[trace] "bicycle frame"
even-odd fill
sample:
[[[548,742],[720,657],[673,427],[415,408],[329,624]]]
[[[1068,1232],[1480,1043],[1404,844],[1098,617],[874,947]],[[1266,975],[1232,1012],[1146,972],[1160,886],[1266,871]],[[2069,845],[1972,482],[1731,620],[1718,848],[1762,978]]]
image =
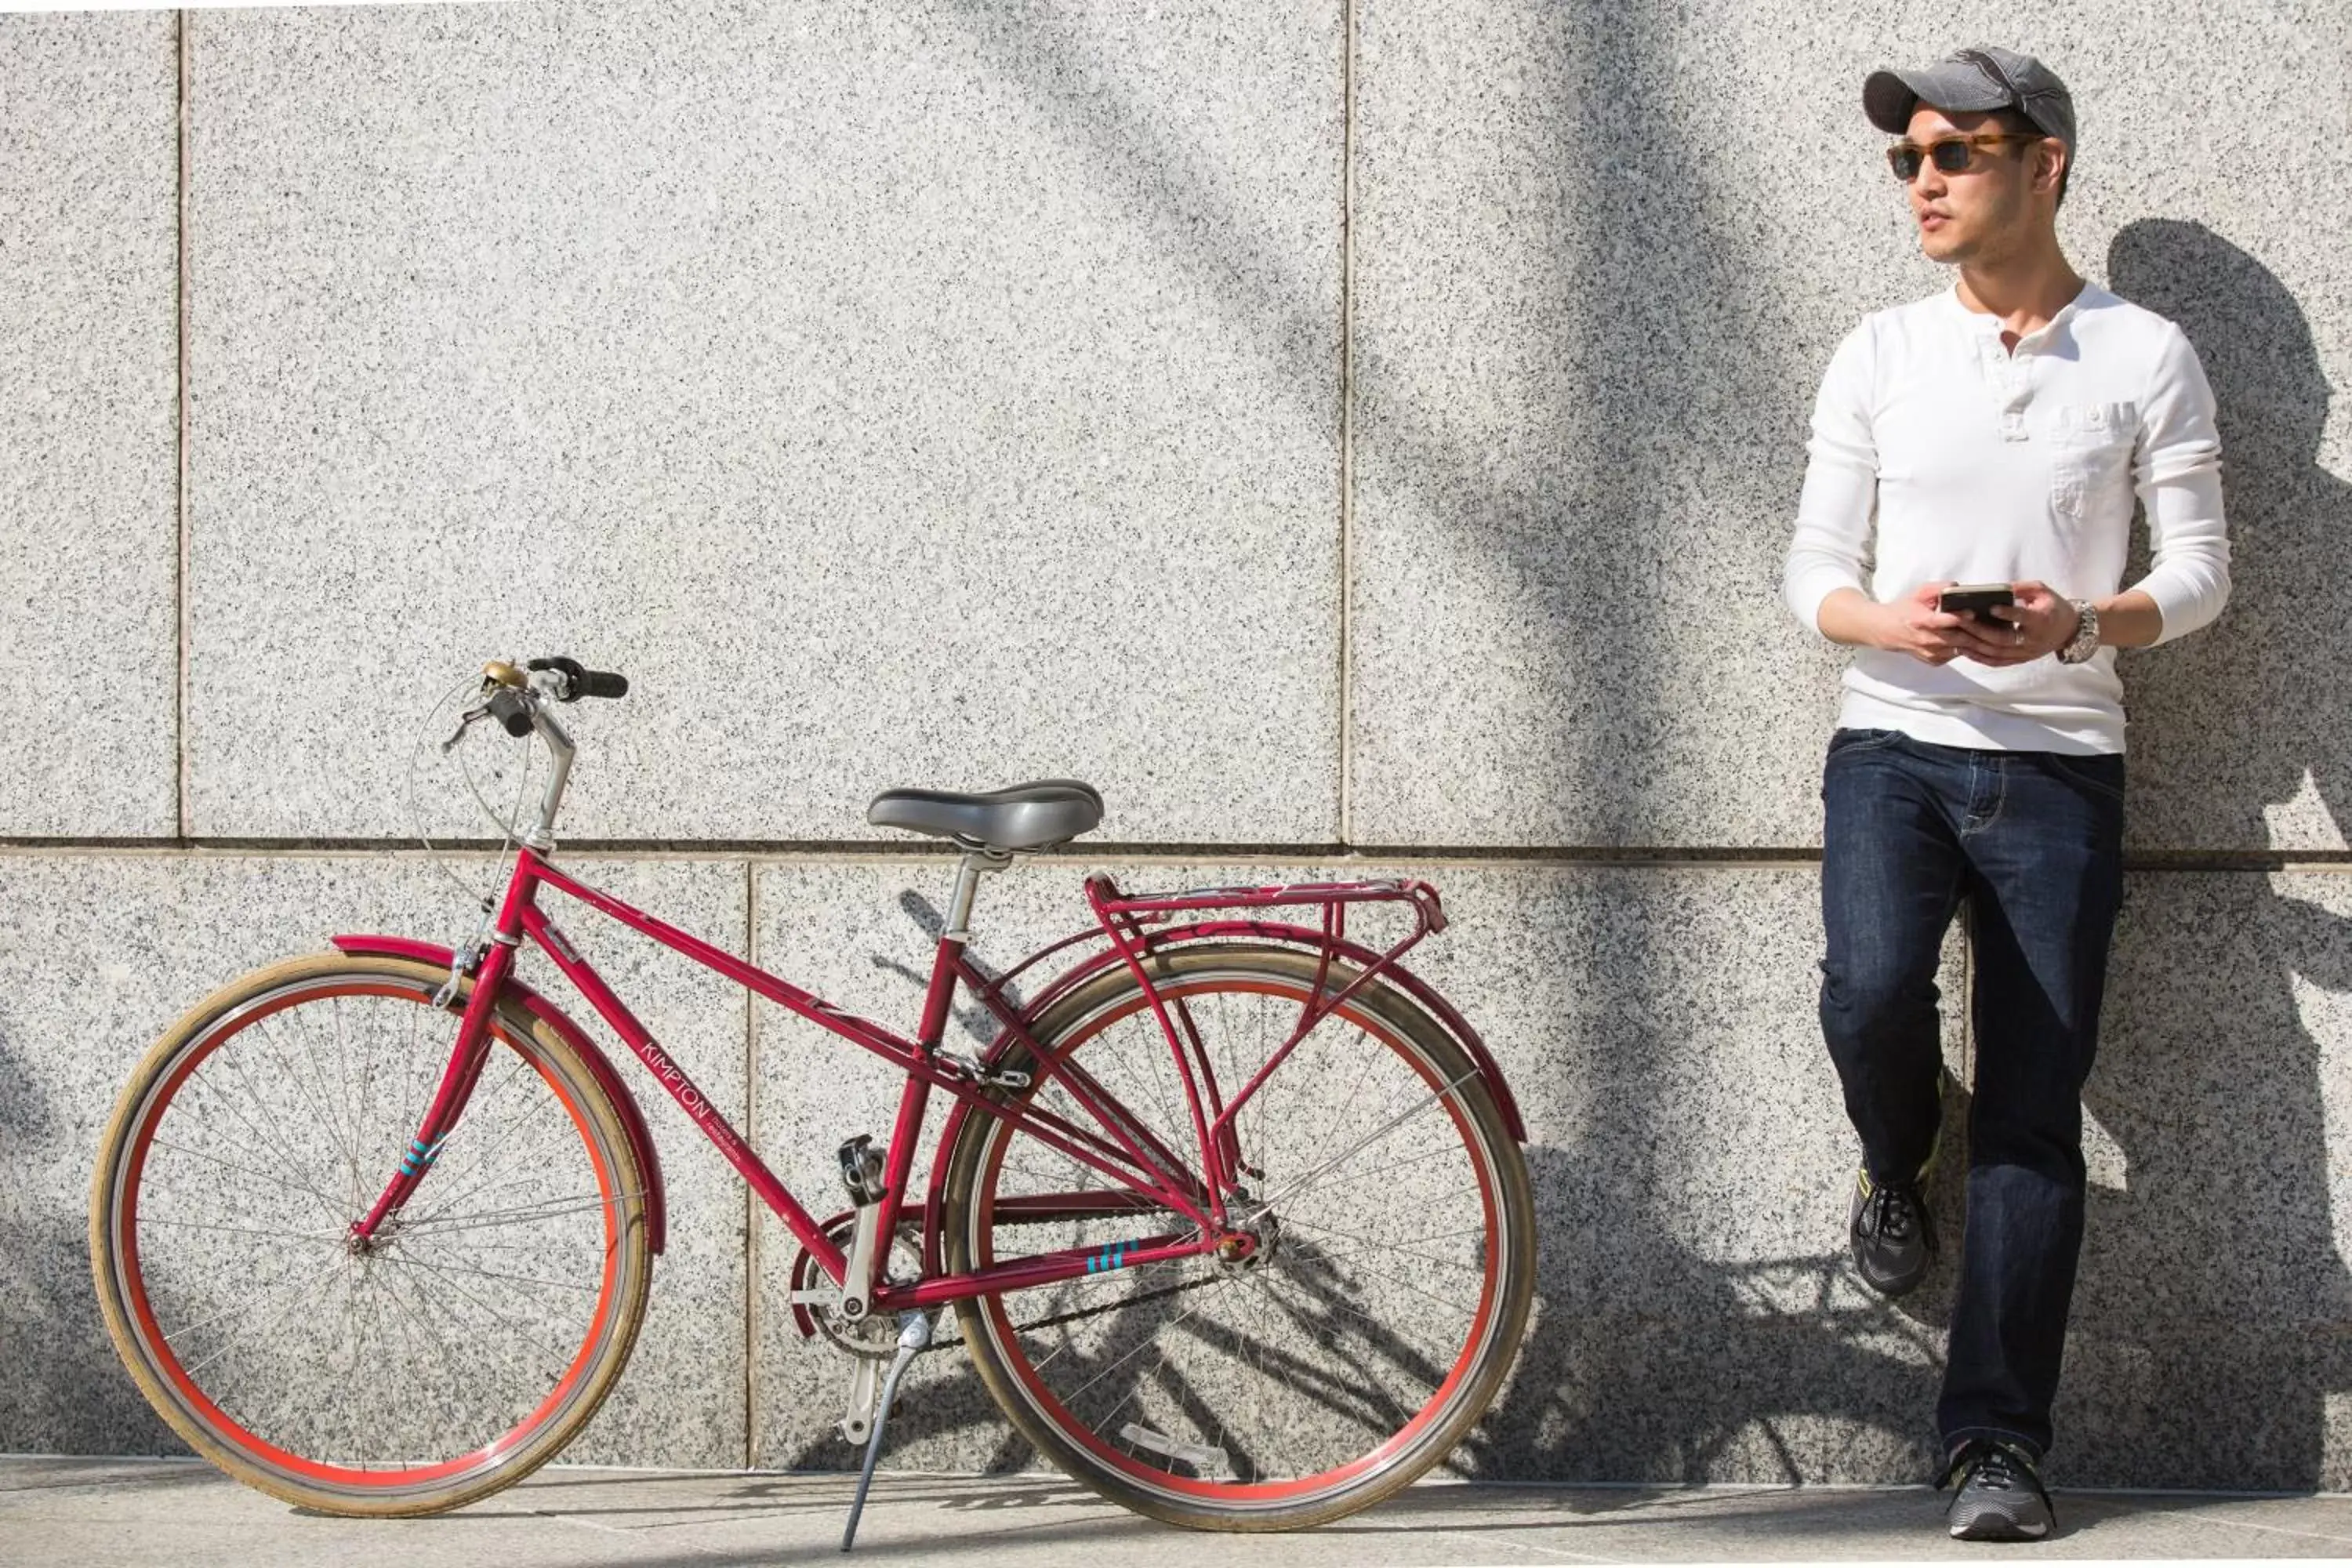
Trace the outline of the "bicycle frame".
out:
[[[373,1238],[426,1179],[441,1144],[458,1124],[490,1051],[489,1024],[503,997],[517,997],[581,1047],[640,1141],[644,1125],[625,1088],[582,1034],[511,973],[523,941],[541,949],[837,1285],[846,1284],[850,1259],[539,906],[542,889],[564,894],[896,1065],[905,1076],[886,1154],[878,1235],[897,1234],[932,1089],[955,1100],[940,1160],[964,1115],[992,1115],[1110,1179],[1108,1189],[1024,1196],[1016,1204],[1035,1213],[1105,1215],[1170,1210],[1189,1224],[1186,1231],[1031,1256],[960,1274],[939,1269],[940,1169],[923,1205],[922,1278],[911,1282],[870,1281],[873,1310],[917,1309],[1234,1247],[1249,1247],[1254,1238],[1226,1227],[1224,1199],[1238,1184],[1241,1158],[1234,1117],[1284,1057],[1324,1017],[1380,978],[1400,981],[1464,1040],[1523,1139],[1495,1064],[1458,1017],[1395,961],[1444,921],[1434,889],[1424,883],[1360,882],[1126,897],[1099,874],[1086,884],[1097,925],[1051,945],[992,979],[969,959],[960,918],[938,940],[917,1032],[910,1040],[571,877],[530,843],[521,845],[487,943],[451,961],[475,974],[450,1058],[411,1150],[353,1237]],[[1182,1005],[1161,996],[1144,959],[1171,942],[1244,933],[1316,944],[1323,952],[1315,987],[1288,1041],[1229,1100],[1217,1083]],[[1029,1031],[1044,1006],[1119,963],[1136,974],[1176,1061],[1199,1149],[1191,1162],[1169,1149],[1076,1064],[1049,1056]],[[1055,1079],[1097,1125],[1092,1129],[995,1093],[990,1065],[1016,1046],[1026,1047],[1031,1070]],[[973,1062],[940,1050],[955,991],[961,984],[995,1016],[1004,1030],[986,1062]],[[1345,941],[1345,908],[1364,901],[1397,901],[1414,910],[1414,928],[1383,954]],[[1145,927],[1191,910],[1308,904],[1322,907],[1321,931],[1255,921],[1195,923],[1153,933]],[[1108,940],[1108,950],[1057,978],[1024,1010],[1007,997],[1009,983],[1044,959],[1088,940]],[[345,951],[417,952],[421,945],[391,939],[337,937]],[[976,869],[1003,863],[967,857],[957,907],[966,910]],[[1346,985],[1325,990],[1335,956],[1354,969]],[[647,1182],[660,1184],[647,1142]]]

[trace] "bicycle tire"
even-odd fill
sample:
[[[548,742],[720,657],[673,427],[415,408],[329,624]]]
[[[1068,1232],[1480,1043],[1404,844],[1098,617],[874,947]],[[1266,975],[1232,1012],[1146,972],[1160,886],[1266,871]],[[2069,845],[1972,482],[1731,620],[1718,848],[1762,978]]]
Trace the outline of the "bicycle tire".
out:
[[[1375,982],[1316,1026],[1242,1115],[1244,1156],[1261,1161],[1254,1178],[1273,1204],[1276,1245],[1260,1268],[1240,1273],[1202,1259],[1087,1275],[1065,1284],[959,1302],[961,1331],[983,1384],[1019,1432],[1065,1472],[1125,1508],[1179,1526],[1222,1531],[1279,1531],[1329,1523],[1391,1496],[1446,1458],[1483,1415],[1507,1377],[1525,1330],[1535,1279],[1535,1218],[1525,1159],[1467,1054],[1402,993]],[[1222,1021],[1202,1035],[1206,1051],[1247,1072],[1226,1002],[1293,1018],[1318,975],[1316,954],[1237,942],[1181,948],[1149,961],[1154,982],[1194,1023],[1213,1009]],[[1139,982],[1122,967],[1087,984],[1050,1008],[1031,1033],[1050,1056],[1139,1083],[1152,1051],[1172,1075],[1174,1064]],[[1002,1258],[992,1213],[1015,1147],[1044,1150],[994,1116],[971,1115],[959,1131],[945,1177],[941,1242],[951,1272]],[[1402,1215],[1409,1246],[1369,1235],[1391,1216],[1339,1209],[1352,1224],[1334,1230],[1327,1213],[1347,1184],[1323,1173],[1282,1195],[1283,1169],[1351,1146],[1371,1161],[1347,1180],[1391,1177],[1381,1195]],[[1173,1213],[1048,1222],[1045,1250],[1099,1245],[1116,1256],[1115,1231],[1151,1233],[1183,1225]],[[1476,1266],[1477,1297],[1447,1319],[1444,1295],[1363,1265],[1368,1252],[1423,1271]],[[1329,1126],[1290,1137],[1269,1098],[1294,1068],[1307,1104],[1329,1107]],[[1024,1159],[1018,1177],[1033,1196],[1082,1167],[1052,1152]],[[1406,1211],[1401,1200],[1433,1203],[1455,1164],[1475,1177],[1475,1204],[1444,1192],[1443,1210]],[[1418,1120],[1418,1152],[1377,1130],[1396,1104]],[[1379,1104],[1319,1076],[1335,1066],[1385,1085]],[[1035,1075],[1021,1099],[1057,1092],[1017,1045],[1003,1064]],[[1170,1149],[1198,1151],[1188,1120],[1161,1095],[1162,1121],[1183,1121]],[[1336,962],[1323,979],[1327,994],[1346,986],[1355,971]],[[1094,1393],[1157,1344],[1159,1362]],[[1357,1068],[1350,1037],[1386,1049]],[[1336,1326],[1318,1355],[1310,1324]],[[1477,1239],[1444,1236],[1465,1218]],[[1286,1264],[1297,1294],[1278,1286]],[[1120,1104],[1149,1123],[1133,1096]],[[1236,1324],[1260,1307],[1248,1335]],[[1025,1215],[1003,1228],[1034,1228]]]
[[[642,1321],[651,1273],[644,1178],[619,1114],[571,1045],[518,1006],[502,1005],[491,1020],[492,1052],[467,1108],[416,1194],[364,1252],[348,1238],[398,1163],[448,1055],[470,979],[444,1011],[431,1006],[447,972],[407,960],[329,954],[287,961],[236,981],[190,1010],[145,1054],[119,1099],[94,1170],[89,1237],[94,1281],[110,1337],[143,1395],[193,1449],[236,1479],[291,1504],[343,1516],[414,1516],[453,1510],[511,1485],[555,1456],[596,1411],[625,1366]]]

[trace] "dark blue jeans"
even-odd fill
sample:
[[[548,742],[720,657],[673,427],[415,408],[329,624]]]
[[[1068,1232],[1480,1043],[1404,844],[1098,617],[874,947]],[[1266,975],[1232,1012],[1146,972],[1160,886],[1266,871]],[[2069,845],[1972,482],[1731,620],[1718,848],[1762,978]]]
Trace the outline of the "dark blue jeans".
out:
[[[1940,1120],[1937,970],[1941,943],[1956,910],[1969,910],[1973,980],[1974,1098],[1969,1121],[1966,1226],[1937,1422],[1948,1448],[1972,1435],[1998,1435],[2046,1453],[2084,1223],[2080,1094],[2093,1063],[2109,943],[2122,893],[2123,757],[1972,750],[1928,744],[1891,731],[1838,731],[1825,762],[1822,1025],[1873,1180],[1914,1180],[1933,1150]]]

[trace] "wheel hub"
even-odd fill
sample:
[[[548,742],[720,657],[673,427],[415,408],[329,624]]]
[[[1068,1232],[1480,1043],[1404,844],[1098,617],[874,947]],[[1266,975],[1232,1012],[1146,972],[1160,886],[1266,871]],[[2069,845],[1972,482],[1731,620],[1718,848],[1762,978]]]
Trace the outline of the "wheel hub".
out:
[[[363,1261],[386,1249],[396,1240],[401,1227],[401,1215],[395,1214],[387,1217],[373,1236],[361,1235],[356,1221],[347,1233],[343,1246],[348,1254]]]
[[[1257,1270],[1271,1263],[1279,1250],[1282,1232],[1279,1218],[1269,1210],[1254,1215],[1218,1242],[1214,1254],[1218,1269],[1232,1277]]]

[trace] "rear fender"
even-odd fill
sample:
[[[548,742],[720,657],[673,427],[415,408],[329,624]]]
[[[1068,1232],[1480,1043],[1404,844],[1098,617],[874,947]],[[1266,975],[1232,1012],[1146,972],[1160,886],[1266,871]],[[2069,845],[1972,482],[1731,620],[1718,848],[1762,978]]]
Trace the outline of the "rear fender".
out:
[[[648,1241],[653,1253],[662,1253],[666,1241],[666,1193],[657,1152],[639,1107],[603,1050],[554,1005],[510,973],[501,989],[522,1008],[562,1037],[578,1055],[619,1116],[646,1185]],[[333,946],[347,954],[409,959],[446,969],[453,963],[453,951],[446,945],[394,936],[344,934],[331,938]]]
[[[1524,1145],[1528,1136],[1521,1113],[1499,1068],[1480,1036],[1436,989],[1399,963],[1383,968],[1381,975],[1412,998],[1465,1050],[1493,1099],[1510,1137]],[[1249,920],[1219,920],[1171,928],[1151,937],[1155,953],[1181,944],[1244,936],[1318,950],[1328,946],[1333,955],[1364,969],[1379,963],[1382,953],[1344,939],[1331,940],[1321,930],[1277,922]],[[960,1098],[945,1121],[935,1155],[926,1207],[926,1267],[935,1272],[941,1265],[936,1252],[949,1159],[963,1122],[972,1112],[971,1105]],[[1048,1008],[1081,985],[1126,961],[1115,947],[1108,946],[1057,976],[1027,1004],[1020,1016],[1024,1026],[1034,1026]],[[1013,1038],[1006,1031],[985,1056],[992,1063],[1012,1047]]]
[[[1382,970],[1381,977],[1411,995],[1468,1055],[1495,1101],[1511,1138],[1524,1145],[1528,1139],[1519,1109],[1500,1070],[1480,1036],[1439,992],[1403,965],[1393,963]],[[1250,920],[1219,920],[1176,927],[1153,935],[1150,945],[1155,953],[1182,943],[1244,936],[1318,950],[1328,945],[1334,955],[1364,969],[1381,963],[1381,952],[1345,939],[1328,939],[1321,930],[1278,922]],[[1116,948],[1107,948],[1056,978],[1031,1002],[1022,1017],[1031,1024],[1064,994],[1125,961]]]

